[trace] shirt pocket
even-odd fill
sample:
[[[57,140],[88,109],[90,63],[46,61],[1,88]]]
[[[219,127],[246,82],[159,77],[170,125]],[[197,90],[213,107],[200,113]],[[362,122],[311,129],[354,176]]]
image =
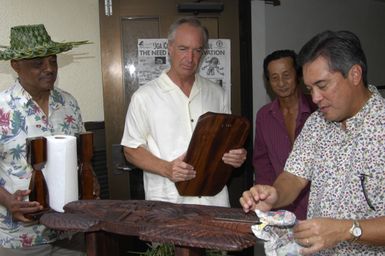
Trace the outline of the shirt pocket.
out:
[[[342,212],[349,213],[352,218],[361,218],[365,216],[370,216],[377,211],[379,207],[378,194],[381,194],[384,188],[379,185],[377,175],[374,173],[370,173],[364,171],[360,172],[356,172],[351,175],[349,179],[346,180],[343,198],[344,198],[341,204],[341,208]]]

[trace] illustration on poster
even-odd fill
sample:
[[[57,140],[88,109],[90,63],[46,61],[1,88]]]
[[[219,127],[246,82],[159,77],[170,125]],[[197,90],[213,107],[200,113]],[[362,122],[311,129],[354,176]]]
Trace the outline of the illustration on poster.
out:
[[[166,57],[158,56],[156,57],[155,58],[155,64],[159,65],[164,64],[166,64]]]
[[[224,71],[224,67],[220,67],[220,62],[218,58],[216,57],[211,57],[210,59],[206,59],[204,62],[205,65],[202,65],[201,70],[205,71],[207,67],[206,75],[211,76],[215,75],[215,71],[219,74],[223,76],[224,74],[223,69]]]

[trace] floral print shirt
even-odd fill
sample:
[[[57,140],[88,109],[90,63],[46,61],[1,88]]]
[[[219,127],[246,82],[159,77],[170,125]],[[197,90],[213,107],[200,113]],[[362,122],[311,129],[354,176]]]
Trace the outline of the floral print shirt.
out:
[[[27,91],[17,81],[14,85],[0,94],[0,186],[10,193],[13,193],[18,190],[28,190],[32,168],[27,162],[26,155],[26,137],[45,136],[59,134],[74,135],[85,130],[84,129],[79,107],[75,98],[68,93],[58,88],[54,88],[51,92],[49,99],[49,114],[47,117],[40,107],[35,102]],[[13,221],[10,212],[0,204],[0,247],[15,248],[47,243],[56,238],[56,233],[46,228],[42,225],[28,225],[24,226],[21,222]]]
[[[318,111],[310,116],[296,141],[292,152],[285,166],[286,171],[311,181],[311,187],[308,212],[308,218],[327,217],[338,219],[366,219],[385,216],[385,101],[374,86],[368,86],[373,94],[360,111],[346,122],[346,130],[342,129],[341,123],[324,120],[322,113]],[[349,242],[341,242],[334,248],[322,251],[318,255],[385,255],[385,246],[373,246]],[[362,186],[360,177],[364,177]],[[366,190],[367,200],[364,194]],[[371,209],[370,204],[375,209]]]

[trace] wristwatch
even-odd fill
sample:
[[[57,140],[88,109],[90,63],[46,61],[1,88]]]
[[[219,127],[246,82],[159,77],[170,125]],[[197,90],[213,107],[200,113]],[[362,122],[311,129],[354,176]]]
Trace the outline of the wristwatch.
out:
[[[360,238],[362,234],[362,230],[360,226],[358,221],[354,219],[353,224],[349,231],[352,237],[352,238],[351,242],[355,242]]]

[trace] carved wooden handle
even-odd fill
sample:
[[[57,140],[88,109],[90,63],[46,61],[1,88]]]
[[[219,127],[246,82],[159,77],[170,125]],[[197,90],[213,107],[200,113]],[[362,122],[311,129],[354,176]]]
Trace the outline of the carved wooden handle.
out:
[[[45,137],[32,137],[26,139],[27,149],[27,159],[28,163],[32,166],[34,170],[41,170],[44,166],[47,160],[47,141]]]
[[[79,170],[79,179],[81,199],[95,199],[93,179],[94,179],[94,173],[91,161],[93,156],[93,132],[85,132],[78,135],[78,148]]]
[[[27,162],[31,165],[33,169],[29,187],[31,191],[29,195],[29,200],[39,202],[39,204],[43,206],[43,211],[48,210],[49,208],[49,194],[47,185],[43,174],[41,170],[44,166],[46,162],[47,158],[47,142],[45,137],[35,137],[26,139],[27,149]],[[31,218],[35,218],[33,213]],[[35,215],[38,216],[39,214]]]

